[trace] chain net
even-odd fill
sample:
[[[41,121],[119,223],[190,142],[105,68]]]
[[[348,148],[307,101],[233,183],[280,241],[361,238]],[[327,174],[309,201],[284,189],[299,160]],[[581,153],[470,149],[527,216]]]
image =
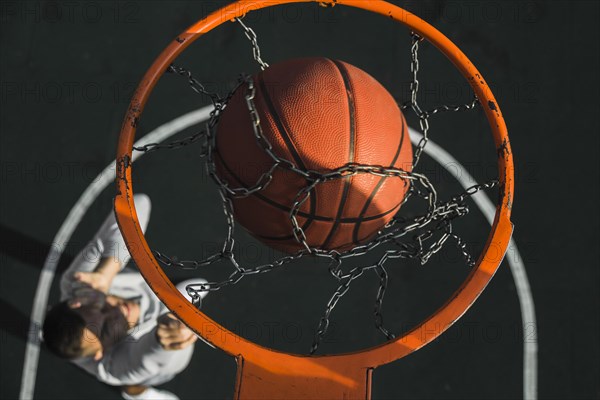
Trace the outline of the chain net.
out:
[[[374,306],[374,326],[389,340],[396,336],[384,325],[382,306],[388,283],[387,261],[394,258],[416,259],[423,265],[448,242],[453,242],[469,267],[475,266],[475,258],[468,252],[466,243],[453,230],[453,221],[470,213],[467,199],[478,191],[495,187],[498,183],[497,179],[475,185],[446,201],[440,201],[435,188],[426,176],[415,171],[429,138],[429,118],[443,112],[455,112],[474,109],[479,103],[476,97],[470,103],[462,105],[443,105],[430,110],[423,110],[418,103],[419,83],[419,46],[423,39],[415,33],[411,33],[411,65],[410,100],[400,105],[401,110],[412,111],[418,119],[422,137],[414,149],[412,173],[401,169],[351,163],[326,173],[302,170],[292,162],[277,155],[263,133],[258,112],[254,102],[256,90],[252,78],[248,75],[241,75],[235,88],[223,97],[211,92],[186,69],[172,64],[165,72],[184,77],[195,92],[209,98],[214,106],[205,128],[183,139],[166,143],[151,143],[133,149],[142,152],[150,152],[162,149],[176,149],[200,142],[200,155],[205,161],[206,169],[218,189],[227,226],[227,233],[221,250],[202,260],[182,260],[154,250],[155,257],[163,266],[189,270],[195,269],[225,260],[233,267],[228,279],[200,284],[188,285],[186,289],[195,304],[200,306],[202,292],[219,290],[224,287],[235,285],[246,276],[270,272],[303,257],[310,256],[324,258],[329,264],[329,273],[338,286],[330,298],[318,323],[309,353],[314,355],[329,328],[331,314],[338,303],[347,292],[354,281],[366,272],[371,271],[378,275],[379,285]],[[379,231],[373,240],[343,252],[314,248],[307,243],[306,236],[297,219],[297,215],[303,203],[309,198],[311,190],[325,182],[346,178],[358,174],[371,174],[384,177],[394,177],[403,179],[410,184],[402,203],[414,198],[425,203],[426,210],[423,214],[408,219],[397,215]],[[285,169],[301,176],[308,183],[298,193],[289,213],[295,239],[304,247],[295,253],[258,266],[248,267],[241,265],[234,255],[235,240],[234,235],[235,225],[232,198],[245,197],[262,190],[269,184],[274,171],[279,168]],[[273,160],[273,165],[250,187],[234,187],[217,176],[213,153],[216,147],[215,130],[220,116],[235,91],[246,86],[245,98],[255,137],[262,149]],[[344,259],[364,255],[383,245],[389,245],[376,263],[344,269]],[[269,66],[263,61],[255,32],[241,21],[237,19],[252,47],[253,57],[263,71]]]

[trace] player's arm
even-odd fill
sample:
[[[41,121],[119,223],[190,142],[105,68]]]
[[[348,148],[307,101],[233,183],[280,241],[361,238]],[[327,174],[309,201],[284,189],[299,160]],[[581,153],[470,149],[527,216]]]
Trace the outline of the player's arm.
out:
[[[195,333],[184,324],[171,313],[167,313],[158,319],[158,325],[156,333],[157,338],[164,350],[181,350],[193,344],[198,338]]]
[[[110,213],[92,240],[82,249],[62,276],[61,281],[61,301],[72,297],[73,292],[82,286],[89,286],[106,293],[111,284],[113,279],[128,262],[130,255],[119,229],[114,213]],[[150,216],[151,204],[150,199],[145,194],[135,194],[134,199],[142,231],[146,229]]]
[[[112,257],[102,259],[94,271],[88,272],[80,271],[73,273],[73,279],[78,282],[89,286],[104,293],[107,293],[115,276],[121,271],[122,265],[116,258]]]
[[[137,384],[161,373],[179,373],[188,363],[192,353],[189,349],[197,339],[196,335],[188,328],[171,314],[167,314],[159,318],[157,327],[136,341],[122,343],[112,352],[102,359],[99,378],[106,382],[117,382],[121,385]]]

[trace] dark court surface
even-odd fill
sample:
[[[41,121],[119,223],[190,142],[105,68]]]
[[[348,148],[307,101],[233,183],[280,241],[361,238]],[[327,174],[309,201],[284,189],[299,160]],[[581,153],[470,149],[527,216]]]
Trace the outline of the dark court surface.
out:
[[[599,135],[598,34],[599,3],[591,1],[392,1],[427,20],[456,43],[477,66],[491,86],[506,119],[514,155],[516,182],[513,215],[515,243],[488,288],[463,318],[437,340],[411,355],[374,371],[373,398],[523,398],[524,388],[524,341],[537,346],[534,369],[538,398],[600,399],[599,305]],[[187,26],[228,2],[218,1],[28,1],[0,1],[0,173],[0,364],[0,398],[17,399],[22,388],[27,340],[34,341],[38,333],[29,322],[47,254],[52,248],[63,250],[49,293],[49,305],[58,300],[58,276],[96,230],[110,210],[115,187],[111,184],[99,193],[67,242],[56,242],[56,234],[81,195],[114,160],[120,125],[135,85],[160,51]],[[275,8],[247,16],[245,22],[256,31],[264,59],[270,63],[301,56],[323,56],[348,61],[375,76],[399,102],[407,101],[410,76],[410,37],[405,28],[387,19],[340,6],[328,9],[311,4]],[[306,354],[311,344],[312,332],[335,286],[323,266],[309,260],[279,271],[244,279],[239,285],[208,296],[203,310],[230,329],[267,346]],[[226,230],[215,189],[203,171],[196,148],[147,154],[135,167],[135,191],[148,193],[154,203],[147,239],[157,249],[186,258],[197,258],[218,248]],[[469,271],[450,247],[425,266],[394,260],[384,312],[392,330],[403,332],[440,306]],[[225,94],[241,72],[257,72],[250,46],[239,25],[229,23],[195,42],[178,60],[210,89]],[[431,121],[431,138],[460,161],[479,182],[494,178],[494,149],[480,109],[467,113],[448,114]],[[377,285],[374,275],[357,281],[333,314],[334,328],[323,345],[322,353],[354,350],[384,341],[372,326],[372,307]],[[198,341],[192,364],[165,387],[183,398],[233,398],[235,359]],[[119,399],[119,393],[42,349],[35,370],[34,398]],[[420,77],[424,108],[468,102],[472,96],[466,84],[434,47],[422,44]],[[140,121],[138,138],[173,119],[209,104],[209,100],[193,93],[182,79],[164,76]],[[507,261],[512,256],[525,267],[537,321],[522,328],[522,301]],[[480,249],[490,227],[474,204],[470,215],[455,227],[475,251]],[[256,265],[277,255],[238,229],[238,256]],[[446,198],[461,191],[454,178],[427,156],[422,164]],[[223,268],[213,267],[196,274],[216,279],[224,275]],[[193,275],[170,270],[174,281]]]

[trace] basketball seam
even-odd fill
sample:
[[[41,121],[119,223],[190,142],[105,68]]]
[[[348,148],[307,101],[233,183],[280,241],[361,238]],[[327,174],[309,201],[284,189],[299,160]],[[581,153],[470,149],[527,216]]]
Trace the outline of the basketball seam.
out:
[[[279,114],[278,114],[272,101],[270,97],[265,83],[261,73],[258,77],[259,82],[259,86],[261,90],[263,99],[277,127],[277,131],[279,135],[283,140],[287,148],[290,152],[292,156],[300,168],[306,170],[306,166],[304,165],[303,161],[295,147],[290,137],[287,133],[286,125],[284,127],[283,121]]]
[[[335,247],[338,249],[342,249],[350,247],[353,243],[351,240],[350,242],[344,243],[337,246]],[[268,237],[264,237],[256,235],[256,237],[260,239],[261,240],[270,240],[274,242],[276,242],[279,240],[275,239],[271,239]],[[362,239],[363,240],[367,239],[370,235]],[[296,243],[294,242],[294,244],[298,244]],[[285,243],[282,244],[285,245]]]
[[[284,124],[284,120],[277,112],[267,90],[263,77],[263,72],[258,77],[259,85],[263,95],[262,97],[277,127],[277,132],[284,142],[287,148],[290,152],[300,168],[307,171],[307,169],[300,155],[296,149],[292,140]],[[302,229],[305,230],[309,228],[316,214],[317,200],[317,191],[313,188],[309,193],[309,216],[306,223]]]
[[[353,241],[356,245],[360,244],[360,240],[358,238],[360,227],[362,223],[365,220],[364,216],[374,197],[388,177],[384,175],[379,181],[369,196],[364,205],[359,216],[353,231]],[[401,113],[402,129],[402,133],[400,139],[399,145],[396,152],[390,165],[393,167],[397,161],[402,149],[404,142],[406,132],[405,128],[406,124],[404,116]]]
[[[274,237],[263,235],[253,233],[253,235],[261,239],[265,239],[275,241],[281,241],[290,239],[294,236],[278,237]],[[379,215],[375,218],[370,219],[372,220],[376,220],[383,217],[388,214],[393,212],[400,207],[402,203],[399,203],[394,207],[383,214]],[[356,217],[351,219],[345,220],[344,219],[340,220],[340,225],[349,224],[356,224],[357,220]],[[371,221],[366,219],[361,222],[366,222]],[[346,245],[335,246],[338,247],[342,247]],[[348,244],[354,243],[351,240]],[[361,241],[365,239],[365,238],[358,240]],[[369,237],[371,234],[370,234],[365,237]],[[327,222],[332,222],[330,221],[324,221]]]
[[[248,188],[248,185],[244,182],[230,168],[218,151],[213,152],[217,156],[223,167],[226,171],[236,182],[244,187]],[[254,193],[253,196],[262,201],[282,211],[289,212],[289,208],[265,196],[258,193]],[[327,222],[332,222],[335,220],[330,217],[326,217],[318,215],[311,215],[300,211],[297,216],[307,219],[312,218],[316,221]],[[380,214],[364,218],[363,221],[369,221],[378,219],[390,213],[402,204],[400,203]],[[356,223],[357,218],[342,218],[339,222],[343,224]]]
[[[342,79],[346,93],[346,97],[348,102],[349,124],[350,132],[349,131],[350,138],[349,142],[348,163],[354,162],[355,152],[355,139],[356,134],[355,117],[355,107],[354,96],[348,72],[343,64],[336,60],[325,59],[334,65],[339,73]],[[332,240],[335,233],[338,229],[343,213],[352,181],[352,176],[345,178],[344,186],[342,196],[339,203],[337,215],[332,227],[327,237],[320,247],[326,248]]]

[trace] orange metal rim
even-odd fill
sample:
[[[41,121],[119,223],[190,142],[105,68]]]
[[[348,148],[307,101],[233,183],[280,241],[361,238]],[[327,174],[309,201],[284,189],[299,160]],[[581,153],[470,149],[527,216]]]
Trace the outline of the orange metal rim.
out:
[[[316,1],[312,0],[254,0],[236,2],[215,12],[189,28],[175,39],[158,57],[146,73],[134,94],[123,123],[119,139],[117,154],[117,194],[115,198],[115,209],[116,217],[131,254],[147,282],[161,300],[184,322],[207,341],[234,356],[242,355],[245,359],[259,362],[266,359],[284,369],[306,368],[311,359],[319,359],[319,365],[324,365],[330,361],[338,367],[345,365],[349,368],[373,368],[406,356],[435,339],[463,315],[484,289],[499,267],[508,246],[512,232],[512,224],[510,219],[514,190],[513,159],[506,126],[498,104],[485,80],[476,68],[456,45],[428,23],[399,7],[383,1],[345,0]],[[325,356],[308,356],[289,354],[263,347],[238,336],[221,326],[192,305],[178,292],[157,261],[149,247],[139,224],[133,200],[132,171],[131,158],[137,123],[152,90],[171,62],[194,41],[204,34],[224,23],[254,10],[283,4],[312,2],[333,6],[342,5],[355,7],[379,14],[401,23],[427,40],[445,54],[468,81],[482,104],[492,132],[498,156],[498,169],[500,184],[500,195],[492,228],[483,251],[475,267],[453,296],[432,315],[419,325],[403,336],[374,347],[344,354]],[[319,366],[310,366],[318,370]]]

